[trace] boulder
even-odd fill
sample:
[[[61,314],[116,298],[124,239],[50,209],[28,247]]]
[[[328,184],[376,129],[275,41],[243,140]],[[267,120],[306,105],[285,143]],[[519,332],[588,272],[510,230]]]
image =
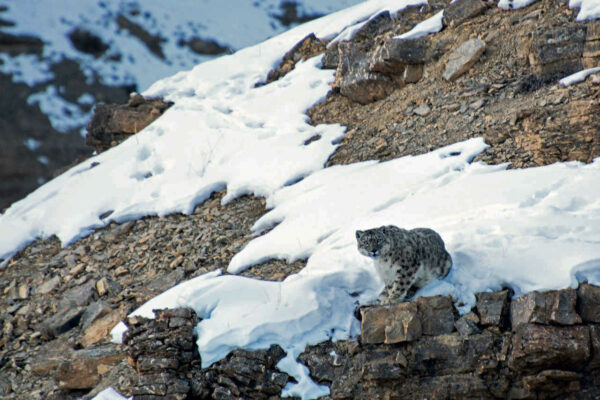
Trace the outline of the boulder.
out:
[[[417,305],[422,323],[422,331],[423,335],[434,336],[451,333],[455,330],[454,325],[456,319],[457,313],[450,296],[435,296],[431,297],[419,297],[413,302]]]
[[[425,37],[416,39],[403,39],[391,38],[385,41],[384,44],[376,48],[370,58],[369,63],[369,67],[370,71],[379,72],[389,74],[402,74],[407,64],[424,64],[432,59],[433,53],[431,50],[431,43],[429,38]]]
[[[465,42],[450,54],[446,69],[443,74],[443,78],[448,81],[454,80],[467,71],[475,64],[486,49],[486,43],[478,38],[471,38]]]
[[[152,98],[140,100],[140,95],[133,92],[127,105],[105,104],[100,104],[96,106],[91,121],[87,124],[86,144],[92,147],[99,153],[104,151],[114,146],[123,141],[130,136],[135,134],[143,129],[165,112],[174,103],[165,101],[161,98]]]
[[[363,308],[361,311],[362,317],[361,330],[363,343],[375,344],[378,343],[395,343],[411,341],[415,340],[421,337],[422,333],[421,320],[419,316],[417,305],[413,303],[403,303],[391,306],[382,306]]]
[[[266,83],[270,83],[281,78],[294,69],[297,62],[301,61],[325,52],[326,47],[326,42],[320,40],[312,33],[301,40],[295,45],[283,56],[282,60],[277,67],[269,72],[268,74]]]
[[[352,43],[340,43],[338,46],[339,53],[338,58],[338,65],[336,73],[337,85],[340,89],[340,93],[351,100],[363,104],[367,104],[384,98],[390,95],[398,86],[399,80],[393,80],[389,76],[376,72],[369,71],[369,59],[367,54],[363,53],[359,50],[358,46]]]
[[[511,319],[512,329],[515,330],[520,324],[529,323],[550,324],[569,325],[578,324],[582,322],[581,318],[576,310],[577,294],[574,289],[559,290],[540,292],[534,291],[515,299],[511,304]]]
[[[591,353],[590,335],[588,326],[549,326],[530,323],[523,323],[517,327],[512,340],[512,350],[508,359],[508,366],[513,370],[529,372],[536,372],[547,369],[578,370],[583,368]]]
[[[600,323],[600,287],[584,283],[579,286],[577,291],[578,299],[578,305],[577,309],[579,314],[584,322]]]
[[[579,24],[567,24],[550,29],[545,28],[540,28],[534,32],[532,43],[530,47],[529,60],[530,64],[535,68],[536,72],[544,76],[565,76],[578,71],[582,69],[582,58],[586,36],[586,26]]]
[[[110,344],[98,348],[81,350],[75,351],[61,363],[57,371],[56,378],[59,383],[59,387],[63,389],[92,389],[100,380],[102,375],[106,373],[113,366],[117,364],[123,359],[125,355],[121,349],[116,345]]]
[[[448,5],[444,10],[443,21],[444,26],[454,27],[459,25],[470,19],[475,17],[483,13],[488,8],[487,4],[480,0],[457,0]]]
[[[510,294],[508,290],[505,290],[497,292],[482,292],[476,294],[476,309],[482,325],[487,326],[493,325],[496,326],[503,326],[505,321],[508,317],[509,309]]]

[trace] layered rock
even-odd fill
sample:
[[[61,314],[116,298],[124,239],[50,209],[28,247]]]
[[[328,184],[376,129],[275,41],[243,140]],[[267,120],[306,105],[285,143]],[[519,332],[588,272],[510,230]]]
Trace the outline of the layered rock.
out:
[[[130,97],[129,101],[126,105],[108,104],[101,104],[96,106],[93,117],[87,126],[86,144],[92,147],[99,153],[104,151],[116,145],[145,128],[169,108],[174,103],[165,101],[161,98],[154,98],[146,99],[141,95],[133,92]]]

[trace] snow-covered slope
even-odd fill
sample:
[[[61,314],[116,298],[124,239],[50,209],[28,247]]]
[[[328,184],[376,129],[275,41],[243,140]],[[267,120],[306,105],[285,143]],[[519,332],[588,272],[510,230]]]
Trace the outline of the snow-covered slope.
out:
[[[471,161],[487,147],[482,139],[473,139],[421,155],[379,163],[375,161],[321,169],[345,130],[340,126],[312,126],[307,123],[306,109],[325,97],[334,74],[319,69],[319,57],[301,63],[283,79],[261,87],[254,87],[290,47],[310,32],[330,39],[384,9],[395,11],[411,5],[422,4],[422,0],[372,0],[299,27],[267,41],[154,83],[145,94],[162,95],[176,102],[158,121],[122,144],[75,167],[11,207],[0,219],[0,257],[6,260],[37,237],[56,235],[66,244],[112,221],[123,221],[147,215],[190,211],[215,190],[227,187],[225,202],[247,192],[266,197],[271,211],[258,221],[254,230],[274,229],[255,239],[232,259],[228,272],[236,273],[248,266],[273,257],[289,259],[309,258],[305,269],[281,282],[269,282],[212,272],[176,286],[133,312],[150,318],[152,308],[189,305],[203,318],[198,327],[198,344],[204,365],[208,365],[238,346],[257,350],[278,342],[288,354],[277,366],[297,379],[283,393],[308,398],[326,394],[328,389],[312,383],[305,368],[294,360],[307,344],[345,338],[358,332],[353,308],[375,299],[382,285],[370,262],[356,251],[353,231],[389,223],[405,227],[428,226],[440,231],[456,264],[448,277],[423,289],[420,294],[451,294],[465,311],[473,304],[474,293],[507,285],[519,292],[576,285],[582,279],[600,285],[600,159],[588,165],[569,163],[516,171]],[[125,327],[121,324],[112,332],[117,341]],[[305,146],[306,139],[320,135],[319,139]]]
[[[211,41],[220,48],[211,52],[234,51],[258,43],[289,28],[283,17],[285,9],[279,0],[248,1],[244,0],[178,0],[168,5],[156,0],[136,1],[98,0],[55,0],[46,4],[36,0],[21,0],[8,4],[8,10],[2,13],[2,18],[15,24],[1,28],[4,32],[14,35],[29,35],[40,38],[44,43],[42,54],[0,54],[0,72],[12,74],[14,80],[31,86],[42,84],[52,78],[52,64],[66,58],[79,63],[88,80],[98,79],[106,85],[128,85],[137,87],[141,91],[146,90],[153,82],[182,70],[187,70],[201,62],[213,59],[216,55],[195,53],[189,44],[195,40]],[[42,111],[49,116],[56,130],[65,131],[84,126],[92,115],[81,111],[80,104],[67,101],[59,88],[52,85],[31,96],[30,103],[39,103]],[[294,9],[298,18],[327,14],[359,2],[359,0],[333,0],[325,2],[307,0],[296,2]],[[76,42],[86,46],[88,50],[77,47]],[[78,36],[71,35],[78,31]]]

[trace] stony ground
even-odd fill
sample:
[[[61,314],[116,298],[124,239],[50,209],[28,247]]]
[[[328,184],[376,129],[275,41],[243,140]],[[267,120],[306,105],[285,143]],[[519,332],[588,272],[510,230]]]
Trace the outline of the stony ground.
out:
[[[220,204],[224,192],[214,194],[191,214],[150,217],[122,224],[112,224],[62,249],[57,238],[35,241],[0,270],[0,397],[11,399],[76,398],[112,385],[129,394],[136,372],[123,358],[119,349],[108,344],[107,334],[113,325],[147,300],[180,282],[218,268],[224,269],[233,255],[252,239],[251,225],[266,212],[264,199],[246,195],[225,205]],[[588,161],[600,155],[600,79],[593,77],[578,85],[566,88],[557,85],[555,76],[542,73],[529,63],[531,33],[536,29],[559,27],[566,21],[572,25],[575,13],[558,1],[544,0],[522,10],[507,12],[491,7],[481,15],[431,36],[435,46],[446,48],[448,52],[424,66],[424,75],[420,81],[396,90],[386,98],[364,105],[351,101],[334,89],[323,103],[315,106],[308,113],[313,123],[341,123],[349,128],[338,149],[330,158],[327,165],[344,164],[371,159],[385,160],[405,155],[414,155],[472,137],[483,136],[492,147],[477,159],[491,163],[512,162],[511,167],[522,168],[568,160]],[[441,78],[450,52],[466,39],[474,36],[486,41],[487,49],[480,59],[466,74],[454,81],[447,82]],[[242,275],[279,281],[303,268],[304,263],[273,260],[245,271]],[[77,379],[67,379],[59,371],[78,371]],[[433,8],[416,15],[422,20],[435,12]],[[99,365],[92,360],[103,359]]]

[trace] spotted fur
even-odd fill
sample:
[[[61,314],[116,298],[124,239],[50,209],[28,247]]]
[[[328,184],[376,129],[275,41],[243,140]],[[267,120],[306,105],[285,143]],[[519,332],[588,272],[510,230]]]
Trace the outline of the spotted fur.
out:
[[[374,259],[374,264],[378,273],[385,282],[385,287],[379,298],[380,304],[388,304],[402,302],[408,297],[409,291],[412,294],[435,279],[442,279],[448,274],[452,264],[452,258],[446,250],[442,238],[433,230],[426,228],[418,228],[407,230],[390,225],[363,231],[356,231],[358,249],[361,254]]]

